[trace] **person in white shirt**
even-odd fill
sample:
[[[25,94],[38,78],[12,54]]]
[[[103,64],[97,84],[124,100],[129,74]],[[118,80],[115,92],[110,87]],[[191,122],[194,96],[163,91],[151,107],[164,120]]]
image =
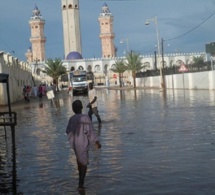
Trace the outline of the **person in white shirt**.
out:
[[[93,82],[89,83],[89,89],[88,93],[89,103],[87,106],[89,108],[88,115],[90,118],[92,122],[92,115],[94,114],[96,116],[99,123],[100,124],[101,124],[101,120],[98,110],[97,98],[95,89],[93,87],[93,83],[91,83]]]

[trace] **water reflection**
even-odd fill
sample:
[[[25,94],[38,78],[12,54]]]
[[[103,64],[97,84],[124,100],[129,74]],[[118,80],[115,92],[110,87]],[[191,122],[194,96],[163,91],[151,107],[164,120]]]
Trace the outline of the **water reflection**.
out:
[[[0,194],[9,194],[11,193],[16,194],[17,190],[17,179],[16,160],[16,148],[14,148],[14,146],[12,142],[12,137],[10,133],[10,132],[15,129],[11,129],[7,127],[0,127],[0,144],[1,142],[0,149]],[[3,130],[4,128],[4,132]]]
[[[215,170],[215,111],[214,92],[202,91],[185,91],[185,97],[183,90],[167,91],[166,95],[156,90],[116,90],[98,89],[97,94],[99,103],[98,107],[103,124],[99,126],[95,117],[93,119],[93,126],[101,141],[102,145],[101,151],[93,147],[90,151],[90,163],[86,179],[86,190],[82,192],[77,191],[78,176],[75,156],[68,143],[65,131],[68,121],[73,112],[71,106],[73,100],[80,99],[84,104],[84,113],[88,112],[86,106],[89,99],[85,96],[79,96],[59,95],[54,101],[55,107],[51,101],[33,101],[26,105],[21,104],[13,105],[13,109],[18,115],[18,124],[16,128],[16,135],[17,173],[16,177],[17,193],[32,194],[90,194],[104,195],[115,194],[119,195],[130,194],[214,194]],[[4,129],[0,129],[0,166],[1,184],[1,189],[12,192],[12,160],[9,139],[5,140]]]

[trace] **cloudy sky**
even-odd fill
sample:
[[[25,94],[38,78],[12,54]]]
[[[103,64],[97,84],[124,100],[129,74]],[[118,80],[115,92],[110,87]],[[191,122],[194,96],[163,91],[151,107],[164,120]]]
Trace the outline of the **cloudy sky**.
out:
[[[176,51],[185,52],[204,52],[206,43],[215,42],[215,0],[109,0],[105,1],[99,0],[79,0],[82,38],[82,54],[84,58],[101,57],[101,43],[99,37],[100,29],[98,19],[103,3],[107,3],[111,12],[114,17],[114,29],[115,37],[114,41],[115,45],[118,49],[117,56],[124,56],[123,52],[127,47],[127,42],[120,43],[120,39],[128,40],[129,49],[137,52],[143,55],[153,54],[156,49],[157,42],[156,35],[156,26],[154,20],[150,20],[150,25],[145,25],[146,20],[157,17],[157,25],[160,37],[164,39],[164,53],[175,53]],[[37,5],[40,10],[42,15],[46,22],[45,27],[45,36],[47,37],[46,48],[46,58],[63,58],[64,52],[62,26],[61,0],[0,0],[1,4],[0,9],[0,51],[4,51],[13,54],[21,60],[26,61],[25,57],[25,53],[31,44],[29,40],[30,36],[29,20],[31,16],[33,8]]]

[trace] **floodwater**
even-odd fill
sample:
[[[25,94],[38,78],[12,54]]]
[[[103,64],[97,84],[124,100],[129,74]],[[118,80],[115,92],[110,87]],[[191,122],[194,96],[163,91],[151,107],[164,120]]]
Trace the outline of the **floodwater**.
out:
[[[16,127],[16,159],[15,190],[12,184],[12,168],[10,134],[7,128],[7,139],[5,139],[4,129],[0,128],[0,194],[10,194],[14,193],[28,195],[77,195],[81,194],[90,195],[210,195],[215,194],[215,91],[195,91],[171,90],[165,95],[157,90],[116,90],[98,89],[97,92],[100,114],[103,122],[101,128],[93,116],[93,125],[103,147],[99,150],[92,146],[90,153],[90,163],[85,181],[86,191],[81,193],[77,191],[78,175],[74,153],[70,148],[65,131],[69,118],[73,113],[71,106],[72,101],[76,99],[82,100],[84,107],[83,113],[87,113],[86,105],[88,101],[86,96],[70,96],[65,93],[58,94],[53,103],[45,97],[41,100],[32,98],[30,103],[20,103],[12,105],[12,110],[18,113],[18,123]]]

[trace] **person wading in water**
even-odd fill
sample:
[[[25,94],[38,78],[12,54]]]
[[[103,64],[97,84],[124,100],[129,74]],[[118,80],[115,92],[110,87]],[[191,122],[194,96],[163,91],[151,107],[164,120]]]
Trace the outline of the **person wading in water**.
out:
[[[87,166],[89,163],[88,155],[90,146],[92,143],[96,144],[97,148],[101,148],[101,145],[98,138],[93,129],[92,123],[88,115],[84,114],[82,114],[82,108],[83,110],[82,102],[79,100],[75,100],[72,105],[73,111],[76,114],[70,118],[66,129],[66,134],[67,132],[69,142],[74,151],[76,156],[78,169],[79,173],[79,181],[78,190],[84,190],[84,183],[85,177],[87,170]]]

